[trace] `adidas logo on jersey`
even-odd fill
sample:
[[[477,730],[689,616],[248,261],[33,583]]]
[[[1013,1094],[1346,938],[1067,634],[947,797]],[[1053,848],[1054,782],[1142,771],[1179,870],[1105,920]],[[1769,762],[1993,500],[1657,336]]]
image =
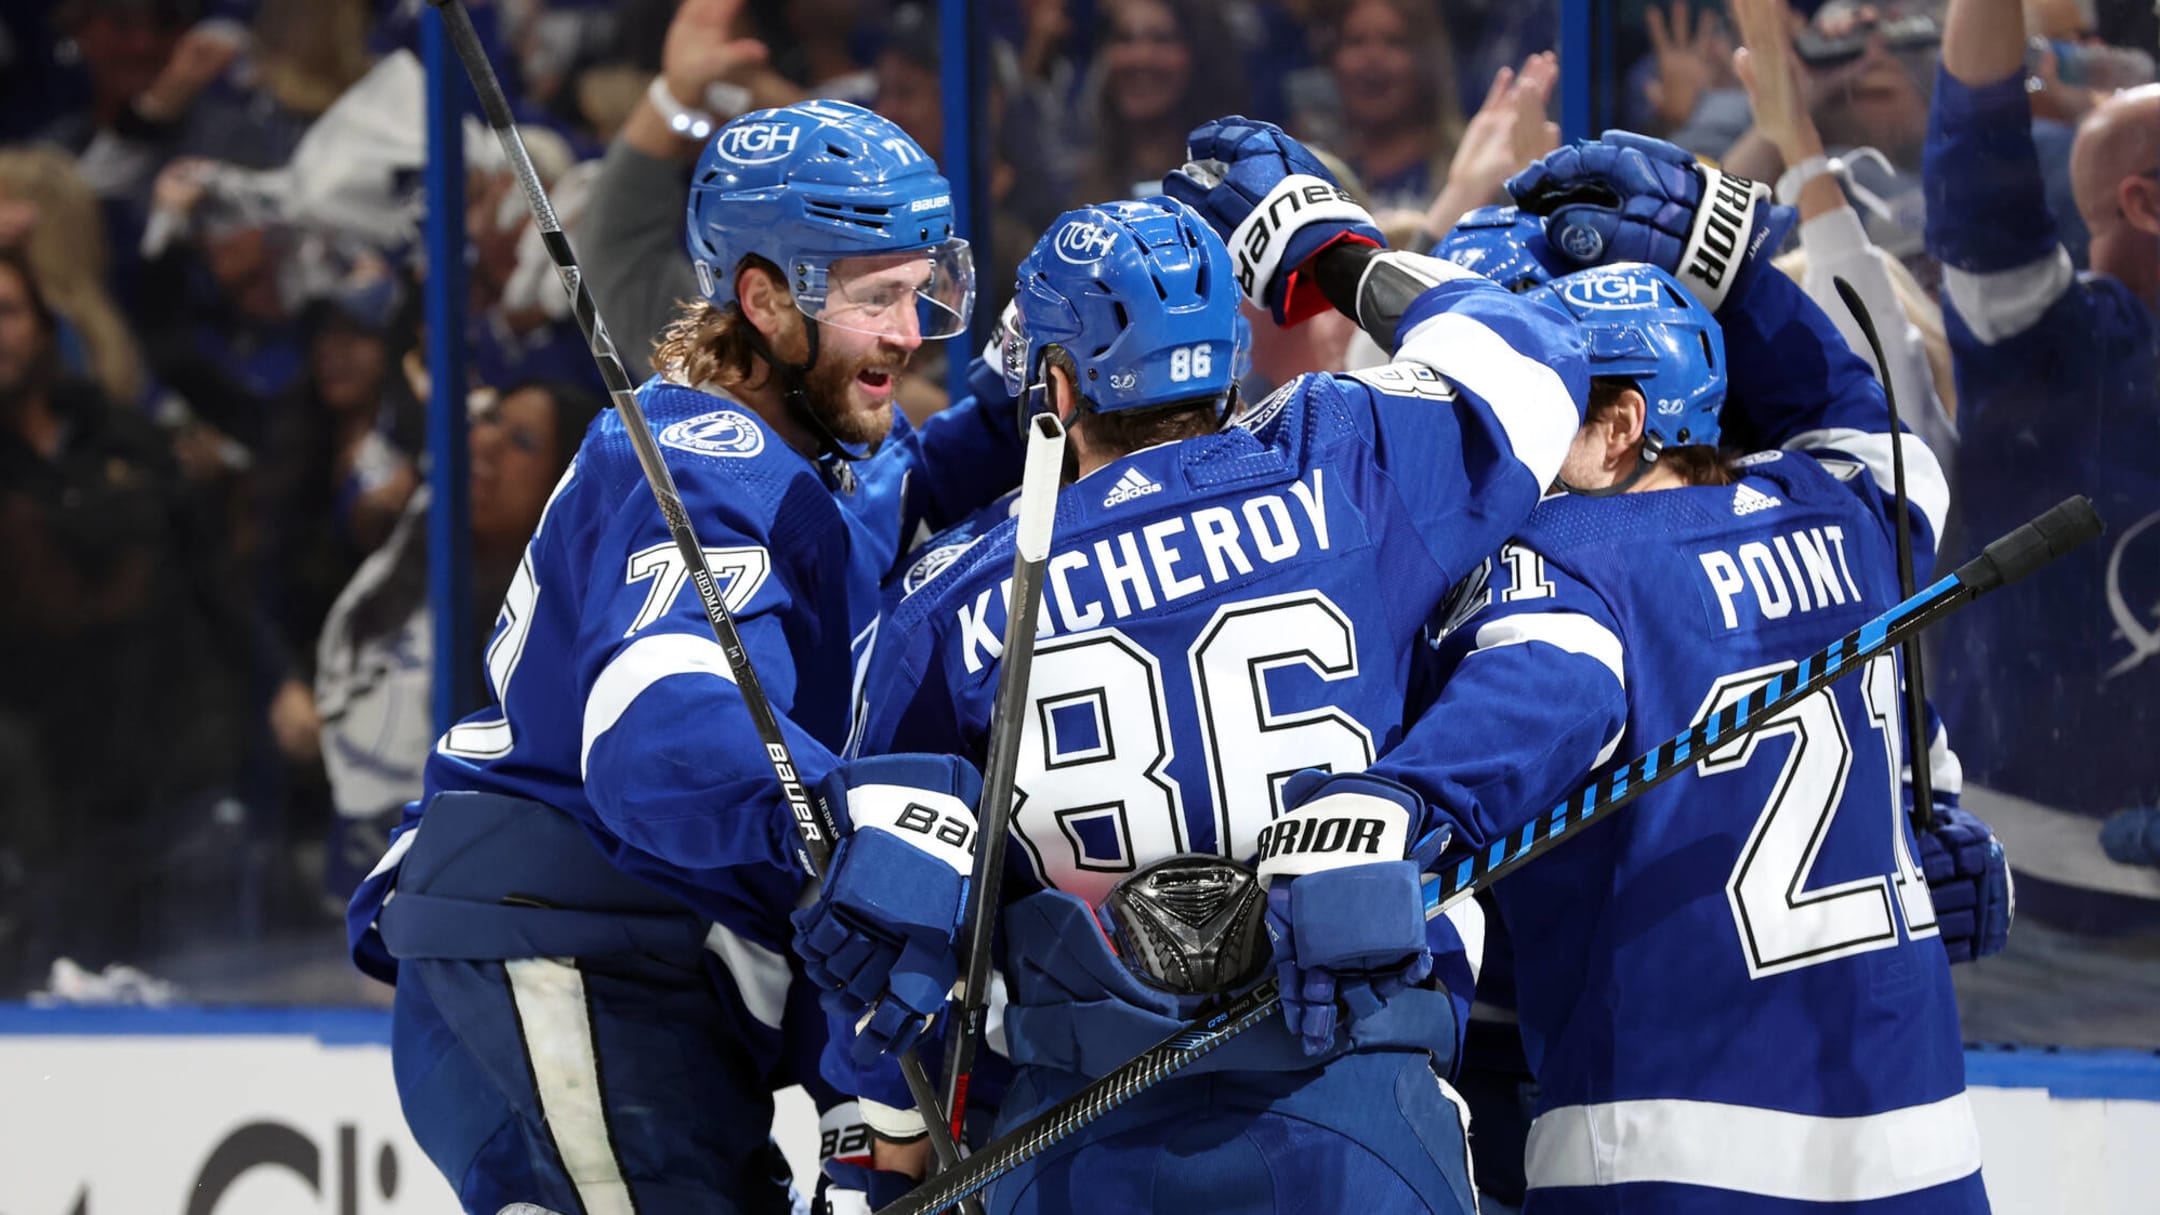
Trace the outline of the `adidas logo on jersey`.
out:
[[[1732,511],[1735,516],[1744,516],[1781,506],[1781,500],[1757,490],[1743,482],[1736,489],[1732,505]]]
[[[1128,468],[1102,502],[1105,508],[1114,507],[1134,499],[1160,492],[1163,487],[1138,470]]]

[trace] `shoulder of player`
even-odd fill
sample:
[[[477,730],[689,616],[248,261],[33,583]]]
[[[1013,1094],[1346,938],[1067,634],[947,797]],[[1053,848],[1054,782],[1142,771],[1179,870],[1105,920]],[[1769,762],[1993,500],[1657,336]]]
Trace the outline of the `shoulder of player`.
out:
[[[1017,498],[1017,490],[919,544],[901,563],[899,574],[887,585],[899,592],[881,629],[889,635],[911,635],[930,627],[951,614],[948,605],[970,600],[996,585],[1011,569],[1015,530],[1010,515]]]
[[[732,399],[653,377],[636,392],[674,483],[692,517],[717,513],[735,526],[763,536],[770,529],[784,502],[807,489],[820,498],[831,496],[815,465],[791,448],[753,411]],[[619,413],[607,411],[595,423],[579,453],[580,477],[594,477],[611,491],[646,493],[643,471]]]

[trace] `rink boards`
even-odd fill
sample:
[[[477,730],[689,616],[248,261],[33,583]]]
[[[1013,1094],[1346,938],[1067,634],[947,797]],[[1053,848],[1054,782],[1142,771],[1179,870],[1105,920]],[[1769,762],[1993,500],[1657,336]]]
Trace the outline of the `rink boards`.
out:
[[[38,1009],[0,1005],[0,1215],[455,1215],[450,1191],[405,1132],[389,1070],[388,1014],[366,1010]],[[2160,1168],[2160,1052],[1979,1048],[1968,1051],[1969,1078],[1984,1144],[1988,1190],[2000,1215],[2068,1211],[2086,1215],[2150,1215]],[[807,1169],[814,1147],[806,1100],[787,1094],[778,1135],[799,1169]]]

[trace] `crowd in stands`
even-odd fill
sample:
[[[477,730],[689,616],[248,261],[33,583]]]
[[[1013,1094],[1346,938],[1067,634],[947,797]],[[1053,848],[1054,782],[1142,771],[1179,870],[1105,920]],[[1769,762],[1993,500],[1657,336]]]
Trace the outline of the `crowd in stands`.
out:
[[[39,989],[57,957],[168,972],[197,994],[352,995],[334,946],[344,894],[372,862],[431,742],[422,168],[426,165],[420,0],[30,0],[0,16],[0,617],[0,999]],[[2151,88],[2157,17],[2150,0],[1616,0],[1604,5],[1619,122],[1777,188],[1803,219],[1782,265],[1825,302],[1849,279],[1872,311],[1903,417],[1965,480],[1956,496],[2062,497],[2089,475],[2119,538],[2160,516],[2160,401],[2150,349],[2160,249],[2160,93]],[[1002,309],[1018,257],[1068,205],[1153,192],[1197,123],[1230,112],[1274,120],[1319,147],[1401,247],[1424,249],[1557,141],[1559,0],[997,0],[990,7],[989,234],[977,247],[978,311]],[[938,158],[945,147],[937,5],[851,0],[467,0],[611,330],[640,377],[663,319],[694,290],[681,242],[687,175],[698,149],[667,117],[831,97],[877,108]],[[486,637],[525,540],[604,394],[520,193],[477,118],[465,137],[468,407],[474,628]],[[2026,671],[2011,709],[1981,696],[2010,643],[1983,620],[1942,647],[1949,723],[1969,775],[2111,826],[2107,854],[2130,869],[2160,861],[2159,765],[2076,728],[2037,737],[2049,693]],[[2080,577],[2106,589],[2099,620],[2026,613],[2057,679],[2106,682],[2098,714],[2159,722],[2160,551],[2106,546]],[[2101,386],[2109,417],[2061,367],[2036,374],[2030,391],[2067,415],[2037,429],[2001,404],[2004,351],[2048,333],[2027,364],[2135,357],[2063,348],[2062,330],[2036,322],[2089,270],[2124,284],[2115,333],[2133,346],[2143,305],[2144,380]],[[1382,360],[1354,327],[1325,318],[1282,332],[1255,315],[1248,400],[1301,372]],[[2035,176],[2030,192],[1935,160],[1998,76],[2031,136],[2027,162],[2000,152],[1998,169]],[[341,977],[335,990],[254,985],[232,954],[300,941]],[[1983,9],[2015,23],[2018,63],[1995,63],[1958,24]],[[945,405],[942,354],[919,360],[901,402],[918,419]],[[2014,204],[2046,212],[1993,244],[1954,219]],[[2029,741],[2078,778],[2055,790],[2017,750]],[[2104,910],[2116,929],[2153,932],[2150,900]],[[2017,445],[2064,446],[2027,476]],[[1982,376],[1991,421],[1964,426]],[[2092,912],[2067,902],[2062,921],[2090,932]],[[1864,355],[1858,323],[1828,307]]]

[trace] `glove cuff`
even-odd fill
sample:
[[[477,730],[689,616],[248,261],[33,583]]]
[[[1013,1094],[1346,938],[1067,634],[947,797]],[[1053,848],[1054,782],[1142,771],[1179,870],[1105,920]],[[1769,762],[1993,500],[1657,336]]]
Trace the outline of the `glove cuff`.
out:
[[[928,1133],[926,1120],[917,1109],[888,1106],[867,1097],[858,1097],[858,1104],[862,1119],[877,1137],[888,1141],[904,1143],[919,1139]]]
[[[1411,812],[1400,800],[1374,792],[1347,789],[1322,796],[1279,817],[1259,835],[1259,875],[1264,885],[1277,876],[1293,876],[1349,866],[1402,860],[1407,854]]]
[[[845,798],[848,817],[856,832],[873,829],[889,832],[912,846],[947,863],[963,878],[972,874],[977,820],[967,804],[952,794],[907,785],[865,784],[848,787]]]
[[[1760,215],[1756,203],[1770,201],[1770,188],[1751,179],[1699,165],[1704,181],[1703,203],[1697,208],[1679,264],[1678,278],[1713,314],[1721,306],[1746,263],[1756,254],[1756,244],[1769,236],[1769,227],[1758,224]]]
[[[1282,267],[1283,258],[1296,232],[1317,223],[1374,226],[1371,215],[1341,187],[1310,174],[1292,174],[1281,179],[1232,231],[1228,241],[1237,280],[1246,298],[1257,307],[1270,308],[1268,293]],[[1278,323],[1291,324],[1286,313],[1278,313]],[[1286,283],[1285,302],[1291,294]],[[1327,306],[1324,297],[1320,297],[1321,308]]]

